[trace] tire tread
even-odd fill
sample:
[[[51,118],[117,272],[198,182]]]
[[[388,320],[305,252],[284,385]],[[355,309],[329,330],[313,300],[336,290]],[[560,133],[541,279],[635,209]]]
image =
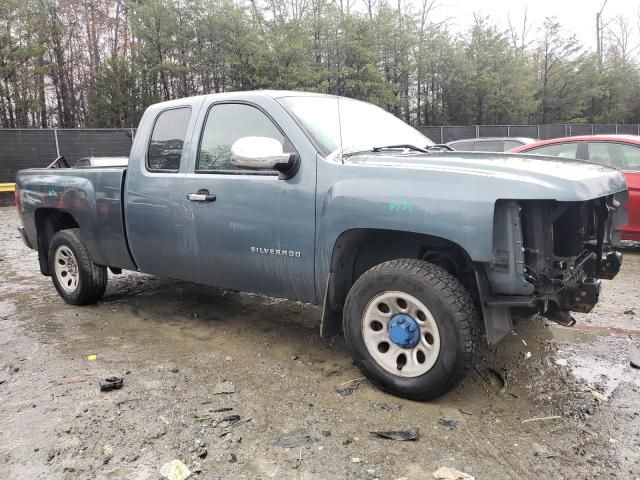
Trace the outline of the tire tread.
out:
[[[85,244],[80,235],[80,230],[76,228],[58,231],[52,239],[51,248],[54,244],[54,240],[61,239],[71,245],[76,254],[79,268],[85,270],[86,275],[81,278],[80,290],[77,295],[67,295],[56,287],[58,291],[65,301],[77,305],[85,305],[94,303],[101,299],[106,290],[108,278],[106,267],[94,263],[90,256]],[[53,247],[49,253],[50,262],[53,256]],[[51,268],[52,275],[55,275],[53,268]]]
[[[479,317],[475,304],[470,294],[458,279],[439,266],[423,260],[405,258],[386,261],[373,267],[360,276],[354,284],[368,281],[381,273],[392,273],[398,275],[405,275],[416,277],[422,282],[438,290],[451,308],[455,322],[462,337],[462,357],[457,363],[455,371],[439,389],[421,397],[425,399],[434,398],[443,394],[460,384],[471,368],[473,359],[479,348],[481,333]],[[347,343],[351,349],[352,345],[347,326],[348,319],[346,314],[343,318],[343,329]],[[353,290],[353,286],[347,297],[347,305],[351,300],[350,295]]]

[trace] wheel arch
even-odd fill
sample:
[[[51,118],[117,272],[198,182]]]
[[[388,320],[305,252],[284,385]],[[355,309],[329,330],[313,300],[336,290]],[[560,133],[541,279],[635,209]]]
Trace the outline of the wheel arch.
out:
[[[37,239],[37,247],[40,270],[43,275],[50,276],[50,272],[48,258],[50,241],[58,231],[74,228],[80,228],[79,224],[73,215],[67,211],[53,208],[40,208],[35,211],[34,215]]]
[[[343,307],[350,288],[361,275],[374,266],[386,261],[404,258],[425,260],[440,266],[451,273],[463,283],[474,299],[478,299],[478,291],[473,263],[466,250],[456,243],[444,238],[420,233],[383,229],[356,228],[342,232],[335,241],[331,257],[329,273],[324,294],[321,333],[322,338],[329,338],[339,333]]]

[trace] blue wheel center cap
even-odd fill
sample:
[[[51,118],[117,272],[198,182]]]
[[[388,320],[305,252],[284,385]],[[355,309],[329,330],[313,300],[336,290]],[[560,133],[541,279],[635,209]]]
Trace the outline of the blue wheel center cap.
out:
[[[389,337],[394,343],[402,348],[412,348],[416,346],[420,339],[420,329],[415,319],[409,315],[400,313],[393,316],[389,323]]]

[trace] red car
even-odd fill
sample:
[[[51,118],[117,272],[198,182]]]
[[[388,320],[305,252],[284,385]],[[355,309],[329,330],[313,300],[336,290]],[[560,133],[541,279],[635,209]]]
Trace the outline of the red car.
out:
[[[590,135],[559,138],[539,141],[514,148],[509,152],[553,156],[583,160],[621,169],[624,174],[629,190],[629,200],[626,206],[629,217],[629,224],[620,228],[622,239],[640,241],[640,136],[624,135]]]

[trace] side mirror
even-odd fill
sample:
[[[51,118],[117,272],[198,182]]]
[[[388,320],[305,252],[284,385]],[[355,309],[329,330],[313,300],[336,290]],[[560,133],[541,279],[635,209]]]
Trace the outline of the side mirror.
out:
[[[290,154],[284,153],[280,142],[272,138],[264,137],[251,136],[249,137],[243,137],[234,142],[231,148],[230,156],[231,164],[237,167],[257,169],[274,170],[280,172],[279,178],[284,179],[290,179],[298,170],[300,161],[297,154]]]

